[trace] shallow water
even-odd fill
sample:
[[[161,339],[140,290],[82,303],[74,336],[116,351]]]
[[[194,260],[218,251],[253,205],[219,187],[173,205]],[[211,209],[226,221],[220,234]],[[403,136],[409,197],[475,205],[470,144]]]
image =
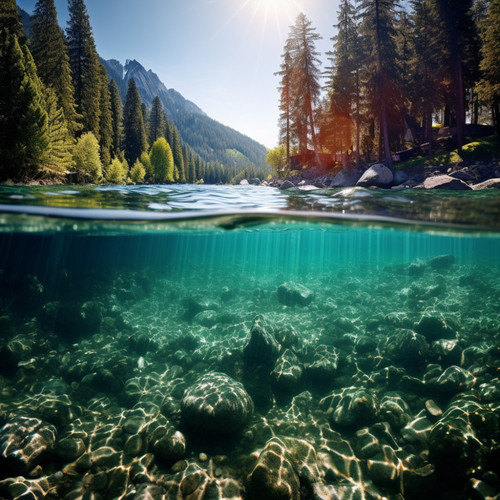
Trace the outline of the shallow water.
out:
[[[19,498],[29,490],[33,498],[243,498],[253,500],[272,498],[315,499],[340,498],[488,498],[499,494],[500,318],[500,197],[496,192],[457,194],[449,192],[342,190],[286,193],[271,188],[214,186],[149,186],[120,188],[0,188],[0,428],[0,498]]]

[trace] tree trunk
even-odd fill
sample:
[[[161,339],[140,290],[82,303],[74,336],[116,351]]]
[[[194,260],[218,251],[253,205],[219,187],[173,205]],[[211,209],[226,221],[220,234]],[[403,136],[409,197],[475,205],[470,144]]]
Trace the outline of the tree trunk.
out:
[[[359,167],[360,159],[360,114],[359,110],[360,104],[360,94],[359,75],[359,71],[356,71],[356,166]]]
[[[465,111],[463,91],[463,78],[462,65],[460,59],[459,59],[456,65],[456,113],[457,135],[457,147],[459,154],[461,153],[464,139]]]
[[[497,97],[494,101],[492,108],[493,122],[493,123],[495,127],[496,133],[500,135],[500,102],[498,98]]]
[[[432,155],[432,142],[433,138],[432,129],[432,110],[430,106],[427,106],[427,108],[425,112],[425,138],[429,143],[429,155]]]

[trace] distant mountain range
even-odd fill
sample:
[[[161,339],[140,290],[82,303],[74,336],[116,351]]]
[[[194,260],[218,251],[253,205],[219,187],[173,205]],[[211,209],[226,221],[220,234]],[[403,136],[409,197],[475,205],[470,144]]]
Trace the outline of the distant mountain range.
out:
[[[206,115],[197,105],[183,97],[180,93],[173,89],[168,89],[154,72],[146,69],[136,60],[127,60],[124,67],[118,60],[101,60],[108,72],[109,77],[114,79],[117,83],[124,101],[129,80],[133,78],[138,88],[141,98],[148,108],[156,96],[160,98],[168,118],[176,125],[183,140],[206,161],[211,162],[215,161],[228,165],[239,164],[244,167],[249,162],[257,166],[265,165],[266,148],[257,142],[235,130],[220,123]]]

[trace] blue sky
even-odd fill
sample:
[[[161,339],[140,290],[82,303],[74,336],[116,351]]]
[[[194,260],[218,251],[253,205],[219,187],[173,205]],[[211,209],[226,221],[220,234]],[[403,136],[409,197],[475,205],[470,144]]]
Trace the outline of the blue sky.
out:
[[[126,59],[135,59],[156,73],[168,88],[174,88],[199,106],[210,116],[236,129],[269,147],[277,145],[278,95],[278,78],[272,74],[279,70],[283,46],[290,26],[299,12],[304,12],[324,39],[316,45],[326,63],[325,51],[331,50],[338,5],[338,0],[141,0],[86,0],[98,52],[105,59],[115,58],[124,63]],[[67,0],[55,0],[60,23],[65,29],[67,18]],[[31,13],[37,0],[18,0],[18,5]]]

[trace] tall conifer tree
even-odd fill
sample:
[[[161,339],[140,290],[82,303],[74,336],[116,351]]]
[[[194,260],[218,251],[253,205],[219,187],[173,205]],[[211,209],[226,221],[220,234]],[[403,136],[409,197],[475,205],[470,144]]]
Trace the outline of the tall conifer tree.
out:
[[[279,108],[280,112],[279,119],[279,142],[285,144],[286,156],[286,173],[290,168],[290,161],[292,141],[292,127],[294,103],[293,96],[293,80],[292,78],[293,64],[291,53],[291,44],[290,39],[285,44],[280,71],[275,74],[281,77],[278,89],[280,96]]]
[[[98,58],[87,9],[84,0],[69,0],[69,12],[70,16],[66,30],[70,63],[75,91],[75,99],[78,111],[82,116],[83,131],[91,131],[99,141],[100,96],[100,86],[101,82]]]
[[[443,67],[448,68],[447,80],[452,82],[453,88],[454,104],[457,133],[457,145],[460,152],[463,145],[465,120],[464,66],[468,58],[467,54],[474,51],[473,46],[477,35],[475,25],[472,18],[472,12],[473,0],[429,0],[434,20],[434,33],[435,37],[445,49],[442,53],[443,57],[440,62]],[[472,54],[472,60],[477,59],[476,54]]]
[[[482,24],[481,36],[483,41],[481,66],[482,76],[479,86],[480,94],[483,100],[489,104],[492,108],[493,120],[498,134],[500,134],[500,34],[500,0],[491,0],[486,17]]]
[[[144,121],[142,107],[142,102],[134,79],[132,77],[129,81],[123,114],[125,157],[129,165],[133,165],[142,152],[148,149],[147,137],[144,125]]]
[[[122,103],[118,87],[115,80],[111,79],[109,83],[110,100],[111,108],[112,129],[112,133],[111,156],[114,158],[118,157],[121,153],[123,132],[122,120],[123,116]]]
[[[363,30],[367,46],[371,48],[369,59],[369,63],[366,67],[366,73],[368,101],[369,108],[379,125],[380,134],[379,149],[379,157],[384,158],[388,167],[393,169],[390,141],[396,128],[401,128],[402,122],[401,110],[402,104],[402,99],[399,78],[400,71],[397,65],[397,55],[395,41],[394,18],[394,8],[397,0],[362,0]]]
[[[160,99],[157,95],[153,100],[149,120],[150,118],[149,133],[149,143],[152,144],[160,137],[164,136],[165,130],[165,115],[163,107]]]
[[[58,104],[63,110],[69,132],[74,135],[78,129],[78,118],[74,98],[74,89],[72,81],[68,52],[63,32],[58,24],[54,0],[38,0],[35,7],[34,15],[32,19],[31,51],[37,68],[37,72],[44,85],[52,87],[56,95]]]
[[[299,144],[299,151],[304,152],[307,148],[309,142],[317,153],[318,146],[316,136],[316,129],[314,117],[316,107],[319,101],[320,89],[319,79],[320,75],[318,52],[315,47],[315,42],[322,38],[316,32],[311,23],[303,13],[297,16],[295,23],[291,28],[289,40],[292,63],[292,74],[295,120],[295,126]]]
[[[333,140],[329,139],[333,146],[332,151],[346,151],[352,143],[353,135],[353,123],[355,131],[355,148],[357,160],[359,160],[360,140],[360,124],[361,88],[360,73],[364,59],[364,53],[355,10],[355,3],[351,0],[341,0],[338,15],[337,34],[332,40],[334,44],[334,50],[329,54],[332,65],[330,69],[330,77],[327,83],[327,89],[329,93],[329,98],[327,114],[327,121],[333,122],[329,129],[335,128]]]
[[[16,0],[2,0],[0,4],[0,30],[7,30],[11,36],[16,36],[20,45],[23,45],[26,41],[26,39],[23,26],[19,18]]]
[[[0,177],[4,179],[9,177],[20,180],[26,177],[35,175],[42,164],[49,144],[47,129],[48,121],[43,93],[43,86],[36,74],[36,68],[26,43],[20,45],[16,34],[17,26],[15,22],[10,22],[12,28],[0,29]],[[0,10],[0,18],[5,13],[3,4]]]
[[[100,79],[99,92],[99,139],[101,158],[104,168],[106,168],[111,162],[111,154],[113,138],[113,121],[111,105],[111,96],[108,87],[108,77],[105,67],[99,63],[99,75]]]
[[[48,117],[48,125],[47,129],[48,137],[48,148],[44,157],[42,172],[46,175],[61,180],[64,176],[65,172],[71,169],[73,163],[72,152],[74,145],[74,139],[72,135],[68,130],[67,123],[62,107],[60,107],[58,98],[52,87],[45,87],[45,106]]]
[[[183,156],[182,153],[182,146],[181,142],[180,135],[177,128],[175,126],[173,133],[171,148],[173,156],[174,161],[175,169],[177,173],[175,180],[181,183],[186,183],[186,175]]]

